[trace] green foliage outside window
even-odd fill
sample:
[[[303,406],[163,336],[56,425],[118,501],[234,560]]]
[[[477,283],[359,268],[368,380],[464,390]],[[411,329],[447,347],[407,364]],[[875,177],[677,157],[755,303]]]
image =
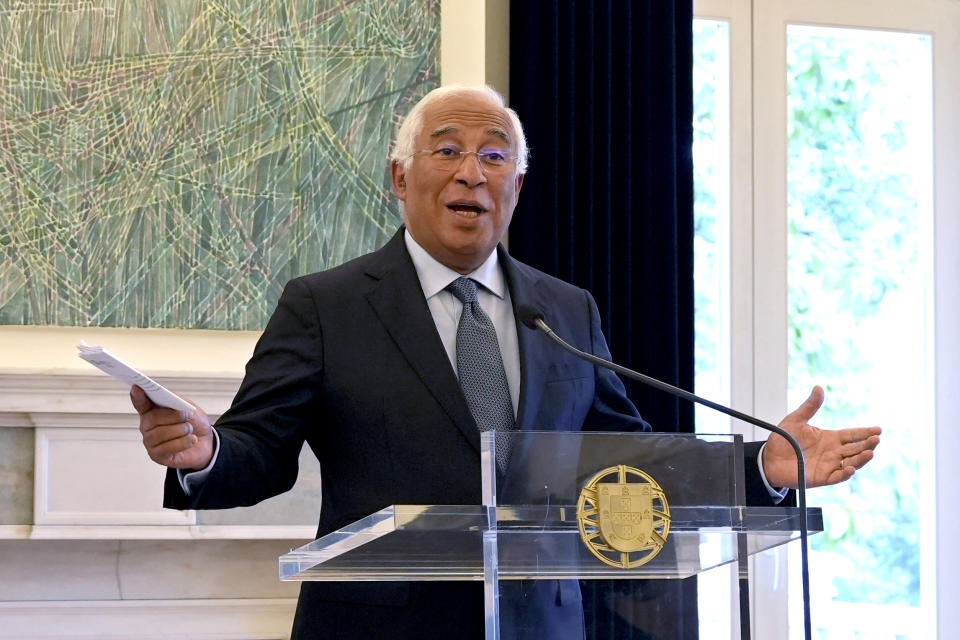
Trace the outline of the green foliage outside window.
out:
[[[929,70],[929,39],[912,35],[791,27],[788,33],[788,205],[789,385],[794,406],[815,383],[826,386],[827,402],[815,422],[827,428],[879,424],[886,429],[876,460],[850,483],[811,493],[811,504],[823,507],[827,531],[810,539],[818,561],[814,574],[827,579],[835,601],[918,606],[920,593],[920,479],[917,440],[930,437],[921,423],[894,424],[879,408],[920,399],[918,366],[898,368],[894,349],[922,351],[924,278],[920,248],[920,219],[929,214],[920,195],[927,189],[929,149],[916,141],[929,136],[928,96],[930,83],[923,85],[923,69]],[[717,53],[729,44],[708,21],[694,22],[694,105],[696,366],[698,383],[717,377],[718,330],[720,246],[718,208],[718,159],[717,87],[713,76]],[[903,378],[903,400],[891,397],[892,380]],[[925,413],[917,405],[905,411],[920,418]],[[924,361],[920,353],[909,364]]]
[[[721,256],[719,225],[726,222],[718,220],[718,174],[720,170],[717,146],[720,141],[716,119],[717,105],[717,54],[726,44],[725,24],[706,20],[696,20],[694,24],[694,198],[695,354],[698,393],[715,393],[712,382],[718,378],[720,364],[717,354],[720,311],[718,307],[720,294]],[[698,406],[697,423],[709,420],[711,416],[700,411]]]
[[[887,376],[891,366],[884,345],[862,338],[866,326],[880,316],[899,317],[905,314],[897,306],[923,283],[918,258],[918,224],[921,212],[916,146],[908,138],[911,116],[908,86],[897,86],[905,55],[884,38],[819,35],[800,30],[788,35],[788,271],[790,332],[789,385],[796,396],[807,392],[813,383],[825,383],[828,401],[816,420],[825,427],[867,425],[883,419],[875,410],[885,402],[877,376]],[[812,549],[832,554],[829,564],[836,569],[833,585],[835,600],[918,606],[920,570],[917,448],[910,443],[923,425],[884,424],[886,435],[875,462],[852,482],[816,492],[813,503],[823,507],[828,530],[812,539]],[[889,340],[911,340],[911,335],[890,335]],[[911,333],[923,333],[919,323]],[[915,38],[905,44],[915,49]]]

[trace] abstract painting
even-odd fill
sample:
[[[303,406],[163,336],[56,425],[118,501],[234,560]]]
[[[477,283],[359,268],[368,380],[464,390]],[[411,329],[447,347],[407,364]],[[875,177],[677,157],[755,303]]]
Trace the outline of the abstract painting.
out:
[[[287,279],[331,267],[383,245],[402,219],[390,192],[387,157],[398,118],[422,95],[439,84],[440,0],[0,0],[0,309],[0,324],[262,329]]]

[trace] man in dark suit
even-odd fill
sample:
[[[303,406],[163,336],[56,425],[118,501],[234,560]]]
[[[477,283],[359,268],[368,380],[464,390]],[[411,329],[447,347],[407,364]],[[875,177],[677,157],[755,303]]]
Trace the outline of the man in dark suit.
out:
[[[526,170],[526,148],[519,120],[496,93],[484,88],[446,88],[433,91],[416,106],[400,128],[392,158],[393,191],[404,204],[404,226],[383,249],[328,271],[290,281],[250,361],[236,400],[213,429],[201,409],[190,416],[155,406],[136,388],[132,392],[146,448],[154,460],[169,467],[164,505],[173,508],[223,508],[253,504],[290,488],[297,478],[297,457],[305,440],[320,460],[323,498],[318,537],[391,504],[480,504],[479,429],[497,410],[516,429],[595,430],[648,430],[617,377],[560,351],[541,334],[517,328],[516,308],[527,302],[545,311],[556,330],[581,349],[608,357],[597,310],[590,294],[513,260],[498,244],[511,220]],[[482,637],[482,602],[480,584],[370,584],[308,583],[303,586],[294,629],[294,637]],[[806,423],[823,401],[820,389],[782,424],[800,437],[807,450],[810,486],[843,481],[871,458],[880,430],[855,429],[823,433]],[[549,610],[540,635],[582,636],[577,597],[555,584],[534,594]],[[477,309],[477,322],[495,333],[495,355],[482,366],[491,374],[476,382],[468,370],[471,357],[459,343],[466,308]],[[793,454],[786,443],[771,438],[755,466],[755,487],[795,485]],[[449,289],[462,275],[471,277],[467,288],[477,289],[476,304]],[[477,406],[498,395],[502,407]]]

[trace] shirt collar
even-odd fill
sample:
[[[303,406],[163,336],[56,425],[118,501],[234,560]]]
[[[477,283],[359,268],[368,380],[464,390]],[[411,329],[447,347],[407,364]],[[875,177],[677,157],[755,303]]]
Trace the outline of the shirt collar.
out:
[[[412,260],[423,290],[426,300],[442,291],[452,282],[463,275],[440,263],[415,241],[408,231],[404,228],[404,241]],[[498,253],[495,249],[488,258],[474,271],[466,275],[473,279],[497,297],[503,299],[506,291],[505,279],[498,261]]]

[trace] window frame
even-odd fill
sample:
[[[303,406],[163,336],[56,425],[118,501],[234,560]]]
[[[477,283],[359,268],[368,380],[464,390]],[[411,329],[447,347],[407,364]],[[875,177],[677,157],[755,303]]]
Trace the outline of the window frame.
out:
[[[919,0],[906,4],[892,0],[694,0],[694,17],[724,20],[730,24],[731,97],[730,274],[730,387],[733,407],[775,422],[787,413],[787,255],[786,24],[799,24],[919,32],[933,36],[934,146],[933,255],[929,260],[933,281],[932,319],[927,337],[933,383],[932,396],[935,420],[933,440],[925,445],[934,464],[922,482],[934,492],[932,512],[936,525],[927,533],[921,559],[922,571],[934,577],[923,582],[921,597],[924,608],[935,609],[938,635],[946,638],[960,623],[960,609],[948,605],[960,598],[960,577],[947,568],[960,565],[960,554],[950,536],[960,528],[960,518],[949,488],[959,480],[960,436],[949,420],[960,412],[960,322],[960,251],[960,188],[954,175],[960,170],[960,128],[953,115],[960,112],[960,77],[951,71],[960,55],[960,3],[955,0]],[[750,562],[754,580],[774,588],[754,591],[751,600],[754,638],[788,638],[787,586],[799,577],[786,575],[786,551],[757,556]],[[767,435],[745,425],[733,424],[733,430],[750,439],[764,439]]]

